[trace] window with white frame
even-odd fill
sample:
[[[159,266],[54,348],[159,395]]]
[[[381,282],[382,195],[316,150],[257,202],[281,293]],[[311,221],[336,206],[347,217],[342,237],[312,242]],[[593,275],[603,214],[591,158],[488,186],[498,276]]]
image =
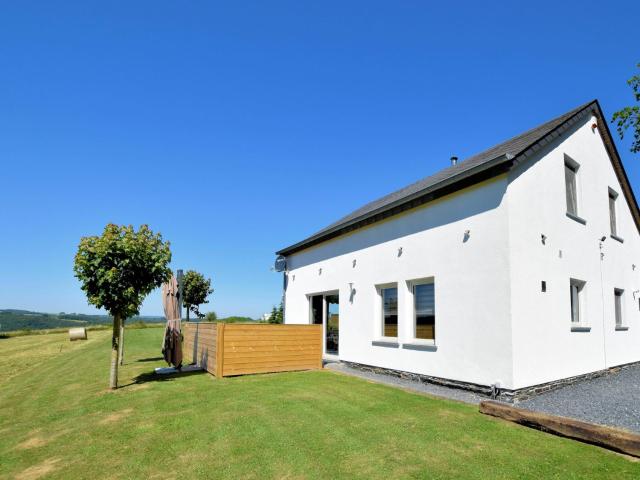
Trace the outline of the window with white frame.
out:
[[[610,227],[611,235],[615,237],[618,235],[617,229],[616,206],[616,202],[618,195],[616,192],[609,188],[608,193],[609,210],[610,220]]]
[[[432,280],[421,282],[416,282],[412,285],[414,309],[413,315],[414,337],[419,340],[430,340],[435,341],[435,282]]]
[[[566,199],[566,203],[567,213],[574,216],[578,216],[578,202],[577,175],[579,167],[579,164],[574,161],[569,157],[565,155],[565,177]]]
[[[623,302],[624,289],[614,288],[614,296],[615,326],[618,328],[624,326]]]
[[[380,293],[382,308],[382,328],[381,335],[384,337],[397,338],[398,334],[398,291],[397,286],[380,287]]]

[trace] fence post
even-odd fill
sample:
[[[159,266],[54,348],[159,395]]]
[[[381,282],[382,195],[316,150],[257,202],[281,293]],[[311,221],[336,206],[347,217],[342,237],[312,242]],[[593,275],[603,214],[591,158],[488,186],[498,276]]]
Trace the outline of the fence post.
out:
[[[223,375],[224,349],[224,335],[225,323],[219,321],[216,325],[217,329],[216,342],[216,372],[215,376],[221,379]]]
[[[323,367],[323,343],[324,341],[322,333],[322,327],[320,324],[317,329],[319,332],[319,340],[320,338],[319,345],[319,367],[317,368],[322,369]]]
[[[199,323],[195,323],[195,333],[190,323],[186,325],[188,326],[188,331],[190,331],[193,338],[193,342],[192,363],[201,366],[200,364],[202,363],[198,357],[198,351],[199,329]],[[206,364],[205,369],[206,371]]]

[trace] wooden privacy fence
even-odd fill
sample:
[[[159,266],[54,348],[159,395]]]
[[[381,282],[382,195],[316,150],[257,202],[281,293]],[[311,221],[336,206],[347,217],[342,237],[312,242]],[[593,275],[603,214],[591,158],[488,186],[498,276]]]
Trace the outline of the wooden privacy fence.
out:
[[[191,322],[183,324],[184,345],[183,350],[186,361],[198,364],[217,377],[248,374],[315,369],[322,368],[322,325],[238,324]]]

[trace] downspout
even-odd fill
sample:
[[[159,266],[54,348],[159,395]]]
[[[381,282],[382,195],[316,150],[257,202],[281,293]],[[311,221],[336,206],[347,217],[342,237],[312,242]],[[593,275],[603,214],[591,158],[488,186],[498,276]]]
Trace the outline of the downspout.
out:
[[[606,340],[605,313],[605,299],[604,294],[603,273],[602,264],[604,260],[603,244],[607,237],[603,236],[599,241],[600,259],[599,265],[600,265],[601,292],[602,316],[602,327],[603,347],[604,369],[608,368],[607,367]]]
[[[288,280],[288,272],[286,268],[284,271],[283,269],[283,280],[282,295],[281,299],[282,307],[282,321],[283,325],[285,323],[286,301],[286,292]]]

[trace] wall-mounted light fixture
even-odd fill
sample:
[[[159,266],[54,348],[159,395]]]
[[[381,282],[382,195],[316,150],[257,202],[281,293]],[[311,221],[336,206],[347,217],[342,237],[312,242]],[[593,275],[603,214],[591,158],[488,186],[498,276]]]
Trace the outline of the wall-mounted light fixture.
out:
[[[469,240],[470,236],[470,230],[465,230],[463,236],[463,242],[467,242]]]
[[[322,268],[319,268],[318,274],[321,275],[322,273]]]
[[[541,234],[541,241],[543,245],[546,245],[547,236],[543,234]]]
[[[402,255],[403,251],[403,247],[399,247],[398,250],[397,256],[400,257]]]
[[[356,293],[356,289],[353,286],[353,282],[349,283],[350,294],[349,295],[349,302],[353,304],[353,300]]]
[[[352,262],[352,268],[355,268],[356,264],[356,259],[353,259]]]

